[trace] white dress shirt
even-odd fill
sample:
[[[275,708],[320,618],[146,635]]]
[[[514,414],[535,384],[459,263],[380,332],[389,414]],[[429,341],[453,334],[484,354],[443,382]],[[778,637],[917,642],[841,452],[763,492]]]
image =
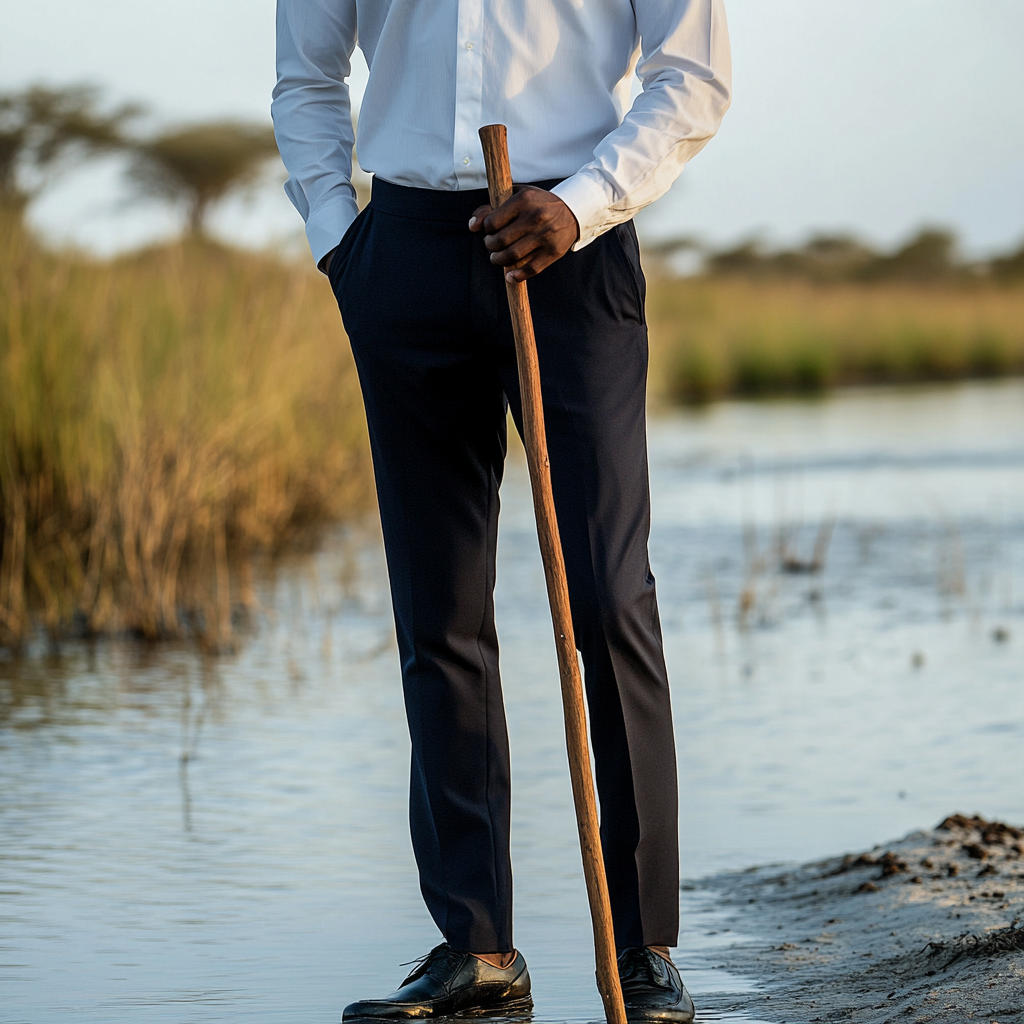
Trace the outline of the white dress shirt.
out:
[[[277,80],[272,107],[278,146],[290,176],[284,189],[305,220],[311,251],[317,261],[336,246],[358,212],[351,176],[354,135],[348,84],[351,55],[358,41],[370,74],[358,122],[358,153],[362,168],[395,184],[443,190],[477,189],[487,186],[477,128],[494,122],[507,125],[513,179],[518,182],[564,179],[554,190],[575,215],[581,229],[577,249],[663,195],[687,163],[712,137],[730,103],[731,71],[726,18],[722,0],[277,0]],[[630,106],[634,68],[643,88]]]

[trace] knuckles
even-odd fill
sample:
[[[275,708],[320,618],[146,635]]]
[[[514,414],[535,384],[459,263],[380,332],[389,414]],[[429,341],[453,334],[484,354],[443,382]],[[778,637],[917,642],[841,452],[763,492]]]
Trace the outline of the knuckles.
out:
[[[482,221],[484,245],[491,254],[491,262],[496,265],[515,270],[517,278],[523,280],[535,276],[557,259],[571,246],[575,232],[566,221],[564,205],[555,197],[539,189],[525,189],[518,192],[496,212],[485,206],[488,215]]]

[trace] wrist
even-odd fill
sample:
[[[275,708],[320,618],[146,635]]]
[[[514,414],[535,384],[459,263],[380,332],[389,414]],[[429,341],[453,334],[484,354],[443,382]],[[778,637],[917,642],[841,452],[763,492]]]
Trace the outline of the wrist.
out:
[[[317,265],[318,270],[325,275],[328,275],[330,266],[336,252],[339,246],[335,246],[321,259]]]

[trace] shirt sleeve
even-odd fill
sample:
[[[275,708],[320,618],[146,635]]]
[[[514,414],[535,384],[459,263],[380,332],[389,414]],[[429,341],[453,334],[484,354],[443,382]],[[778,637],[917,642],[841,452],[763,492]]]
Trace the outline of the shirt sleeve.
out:
[[[306,223],[307,238],[316,263],[338,244],[359,211],[351,179],[354,134],[348,83],[356,40],[356,0],[277,0],[277,79],[271,109],[279,151],[289,174],[284,190]]]
[[[553,189],[572,211],[579,224],[580,236],[573,249],[579,249],[612,227],[627,220],[667,192],[687,162],[703,148],[716,131],[731,102],[731,55],[723,0],[633,0],[641,53],[635,69],[643,87],[621,125],[603,139],[594,152],[594,159]]]

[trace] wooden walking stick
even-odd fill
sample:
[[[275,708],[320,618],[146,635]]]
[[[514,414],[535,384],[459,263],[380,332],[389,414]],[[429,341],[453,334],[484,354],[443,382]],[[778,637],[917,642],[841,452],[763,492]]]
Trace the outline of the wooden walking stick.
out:
[[[608,1024],[627,1024],[617,966],[612,919],[600,838],[594,786],[591,772],[583,689],[571,618],[566,572],[553,499],[536,344],[526,282],[506,283],[514,335],[521,395],[524,436],[541,551],[553,623],[560,677],[569,766],[584,870],[594,932],[597,980]],[[495,210],[513,194],[505,125],[489,125],[480,129],[491,207]]]

